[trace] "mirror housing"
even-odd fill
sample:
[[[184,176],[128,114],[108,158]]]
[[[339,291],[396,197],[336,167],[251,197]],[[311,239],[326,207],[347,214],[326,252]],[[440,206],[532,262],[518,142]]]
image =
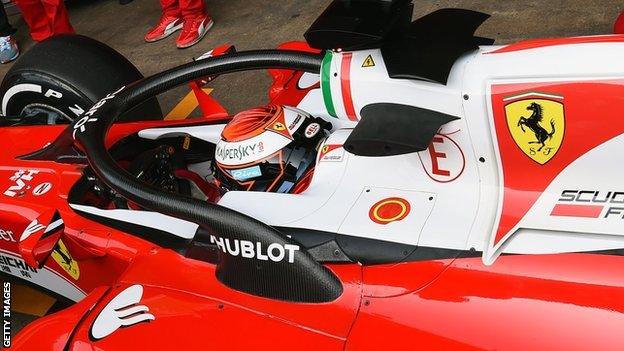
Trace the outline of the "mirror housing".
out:
[[[19,253],[27,264],[34,268],[42,268],[44,263],[51,254],[58,242],[64,230],[64,223],[58,211],[56,210],[51,210],[42,213],[29,224],[23,232],[18,242]]]

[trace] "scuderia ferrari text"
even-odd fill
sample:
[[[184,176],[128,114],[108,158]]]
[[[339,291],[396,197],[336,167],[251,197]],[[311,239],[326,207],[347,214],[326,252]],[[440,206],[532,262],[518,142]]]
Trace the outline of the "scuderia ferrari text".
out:
[[[557,216],[557,209],[561,209],[561,204],[571,204],[567,211],[564,215],[576,217],[609,218],[615,217],[624,218],[624,192],[588,190],[563,190],[558,200],[558,204],[552,212]]]

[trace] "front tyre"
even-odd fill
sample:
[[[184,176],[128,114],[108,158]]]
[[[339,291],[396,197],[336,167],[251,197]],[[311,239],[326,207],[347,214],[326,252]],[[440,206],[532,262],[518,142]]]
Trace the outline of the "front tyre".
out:
[[[104,44],[88,37],[77,35],[61,35],[46,40],[38,44],[21,56],[8,72],[0,85],[0,115],[15,118],[23,124],[60,124],[69,123],[88,109],[108,93],[143,77],[136,67],[118,52]],[[121,119],[127,121],[162,119],[162,113],[156,99],[152,98],[125,114]]]

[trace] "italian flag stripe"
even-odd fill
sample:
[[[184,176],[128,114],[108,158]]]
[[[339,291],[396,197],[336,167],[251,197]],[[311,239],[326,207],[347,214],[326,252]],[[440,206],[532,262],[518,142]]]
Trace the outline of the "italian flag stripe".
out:
[[[331,91],[330,80],[332,56],[332,52],[327,50],[321,65],[321,88],[323,96],[324,103],[327,110],[330,115],[334,117],[337,117],[332,97]]]
[[[345,53],[342,55],[341,68],[341,87],[343,104],[345,109],[346,114],[349,119],[353,121],[357,121],[357,118],[353,102],[351,91],[350,76],[350,72],[352,57],[352,53]]]

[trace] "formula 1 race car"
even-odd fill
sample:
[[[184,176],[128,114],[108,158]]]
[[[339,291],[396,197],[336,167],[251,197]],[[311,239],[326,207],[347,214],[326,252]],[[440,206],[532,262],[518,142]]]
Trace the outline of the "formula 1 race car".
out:
[[[224,349],[380,350],[385,349],[621,349],[624,322],[624,275],[617,267],[624,264],[624,189],[619,188],[618,174],[623,171],[624,127],[624,34],[537,40],[502,46],[473,34],[489,16],[471,10],[442,9],[411,22],[412,1],[337,1],[332,2],[305,34],[306,42],[288,43],[276,50],[238,52],[224,46],[193,62],[126,85],[138,72],[121,58],[107,61],[126,68],[125,74],[101,76],[116,85],[89,109],[85,74],[72,79],[18,62],[0,87],[2,105],[0,171],[0,266],[2,271],[74,301],[75,305],[31,323],[12,342],[15,350]],[[268,68],[273,80],[269,104],[230,115],[214,100],[197,92],[204,117],[180,121],[163,121],[154,96],[189,82],[195,87],[226,73]],[[37,47],[95,47],[113,57],[111,49],[82,37],[57,37]],[[37,70],[39,82],[28,81]]]

